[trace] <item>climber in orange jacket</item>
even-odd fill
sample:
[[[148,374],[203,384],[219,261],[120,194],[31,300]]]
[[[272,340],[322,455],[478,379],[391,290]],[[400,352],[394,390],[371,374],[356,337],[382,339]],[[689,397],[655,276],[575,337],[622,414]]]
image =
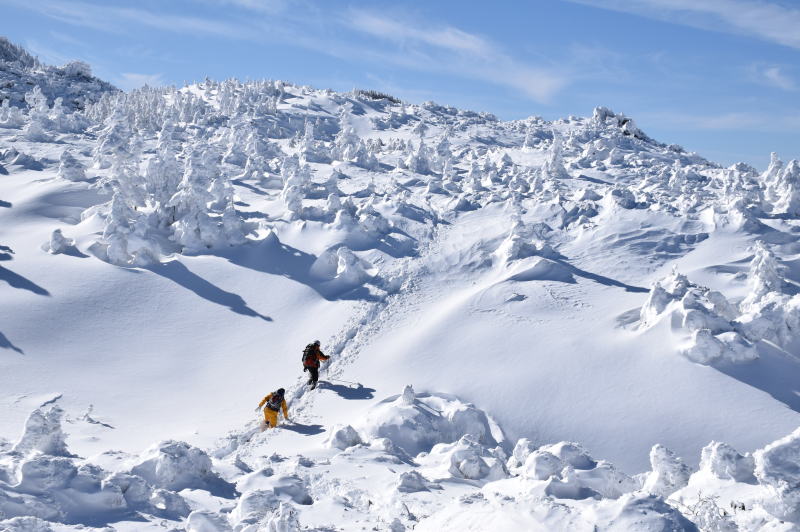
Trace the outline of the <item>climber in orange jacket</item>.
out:
[[[312,343],[307,345],[303,352],[302,360],[304,368],[304,372],[307,371],[310,373],[308,384],[312,390],[316,388],[319,378],[319,374],[320,362],[329,359],[330,357],[323,354],[320,347],[321,343],[318,339]]]
[[[279,388],[278,390],[269,394],[263,398],[256,409],[257,412],[263,407],[265,423],[272,428],[277,426],[278,422],[278,412],[282,409],[284,418],[287,422],[289,420],[288,415],[288,408],[284,397],[285,391],[283,388]]]

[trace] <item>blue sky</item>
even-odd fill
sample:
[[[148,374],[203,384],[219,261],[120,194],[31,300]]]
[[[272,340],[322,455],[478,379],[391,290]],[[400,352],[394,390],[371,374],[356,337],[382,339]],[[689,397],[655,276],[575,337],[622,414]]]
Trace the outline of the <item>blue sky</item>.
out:
[[[26,47],[47,62],[58,64],[77,58],[92,64],[95,74],[127,89],[144,84],[177,84],[204,78],[283,79],[300,84],[343,90],[374,87],[413,102],[432,101],[496,114],[504,120],[536,115],[550,119],[572,115],[588,115],[596,105],[604,105],[633,117],[642,129],[660,141],[676,143],[726,165],[741,159],[763,169],[772,150],[786,159],[800,158],[800,0],[549,0],[439,1],[167,0],[0,0],[0,34]]]

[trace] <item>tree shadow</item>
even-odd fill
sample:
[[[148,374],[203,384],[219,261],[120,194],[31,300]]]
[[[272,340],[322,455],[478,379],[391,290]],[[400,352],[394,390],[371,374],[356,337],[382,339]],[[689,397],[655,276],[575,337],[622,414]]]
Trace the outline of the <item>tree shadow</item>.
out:
[[[15,345],[0,331],[0,348],[10,349],[24,356],[24,351],[20,348]]]
[[[351,385],[337,384],[326,381],[319,381],[318,388],[325,390],[330,390],[337,394],[344,399],[349,400],[366,400],[374,398],[375,389],[363,386],[361,383],[354,383]]]
[[[2,245],[0,245],[0,261],[8,261],[12,260],[14,252],[10,247]]]
[[[375,301],[379,299],[376,295],[372,294],[366,286],[343,286],[333,283],[313,278],[310,274],[310,269],[317,257],[313,255],[279,242],[276,238],[250,243],[234,248],[212,251],[215,255],[225,259],[237,266],[268,274],[281,276],[310,287],[328,301],[346,300]]]
[[[73,245],[72,245],[65,248],[61,253],[61,254],[77,258],[87,258],[90,256],[83,253]]]
[[[580,174],[577,179],[586,181],[597,184],[610,185],[612,185],[612,183],[601,179],[588,176],[584,174]]]
[[[177,260],[154,265],[145,269],[168,279],[193,292],[200,297],[209,301],[223,306],[238,314],[260,318],[266,321],[273,321],[271,317],[263,315],[248,306],[243,298],[237,294],[225,291],[189,270],[184,264]]]
[[[251,184],[246,182],[241,179],[232,179],[231,183],[245,188],[258,195],[265,196],[269,194],[261,189]]]
[[[562,265],[571,273],[576,276],[588,279],[594,281],[603,285],[623,288],[628,292],[643,293],[650,292],[647,288],[630,285],[608,277],[583,270],[561,259],[551,259]]]
[[[292,431],[301,434],[309,436],[320,434],[325,430],[323,426],[318,424],[310,424],[306,425],[295,422],[287,423],[279,426],[281,429]]]
[[[800,412],[800,360],[794,358],[777,348],[765,342],[759,342],[759,359],[745,364],[731,364],[714,366],[719,371],[744,383],[764,391],[796,412]]]
[[[47,290],[30,280],[12,271],[0,266],[0,279],[6,282],[12,287],[30,291],[38,295],[49,296],[51,295]]]

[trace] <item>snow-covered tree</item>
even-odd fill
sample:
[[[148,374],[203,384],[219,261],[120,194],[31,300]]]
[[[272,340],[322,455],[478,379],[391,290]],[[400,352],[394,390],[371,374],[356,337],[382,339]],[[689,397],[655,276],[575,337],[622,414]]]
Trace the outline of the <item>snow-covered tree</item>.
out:
[[[85,166],[71,153],[69,149],[65,149],[62,153],[59,160],[58,177],[71,181],[82,181],[86,179],[85,170]]]
[[[430,157],[428,149],[422,139],[420,139],[419,145],[416,151],[409,154],[405,161],[405,167],[411,171],[420,174],[427,174],[431,172],[430,163]]]
[[[46,96],[42,93],[41,89],[38,85],[25,95],[25,100],[29,108],[28,121],[23,130],[23,135],[27,140],[37,142],[48,142],[53,139],[44,131],[49,128],[50,122],[48,117],[49,109]]]
[[[565,179],[570,177],[564,165],[562,153],[562,141],[561,136],[554,132],[553,135],[553,141],[542,169],[543,176],[547,179]]]
[[[130,144],[130,140],[133,134],[129,116],[122,104],[118,103],[106,120],[103,128],[98,135],[95,145],[94,152],[94,163],[96,167],[102,169],[109,168],[115,155],[126,155]]]
[[[792,217],[800,217],[800,161],[796,160],[792,160],[781,171],[774,184],[774,194],[776,198],[774,210],[778,213],[786,214]]]
[[[216,177],[217,171],[215,156],[207,149],[198,145],[194,145],[189,148],[182,178],[177,191],[170,200],[169,206],[174,207],[175,222],[172,224],[173,240],[184,248],[193,251],[215,246],[220,242],[221,234],[219,223],[209,215],[209,205],[214,199],[209,192],[210,183]]]

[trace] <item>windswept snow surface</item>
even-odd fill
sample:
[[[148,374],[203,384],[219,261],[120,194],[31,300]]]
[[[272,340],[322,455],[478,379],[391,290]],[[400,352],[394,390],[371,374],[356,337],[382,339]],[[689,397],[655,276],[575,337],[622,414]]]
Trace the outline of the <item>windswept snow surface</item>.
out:
[[[797,468],[800,416],[800,246],[800,162],[774,159],[763,174],[743,163],[725,169],[681,148],[652,140],[623,115],[598,107],[591,117],[548,121],[535,117],[513,122],[431,103],[408,105],[372,92],[335,93],[276,81],[206,83],[123,93],[92,77],[85,66],[45,67],[15,46],[1,42],[0,137],[0,530],[67,530],[84,525],[131,530],[171,528],[194,530],[384,530],[791,530],[800,525]],[[292,422],[262,434],[251,410],[262,396],[285,386]],[[300,359],[303,346],[317,337],[329,356],[317,391],[305,391]]]

